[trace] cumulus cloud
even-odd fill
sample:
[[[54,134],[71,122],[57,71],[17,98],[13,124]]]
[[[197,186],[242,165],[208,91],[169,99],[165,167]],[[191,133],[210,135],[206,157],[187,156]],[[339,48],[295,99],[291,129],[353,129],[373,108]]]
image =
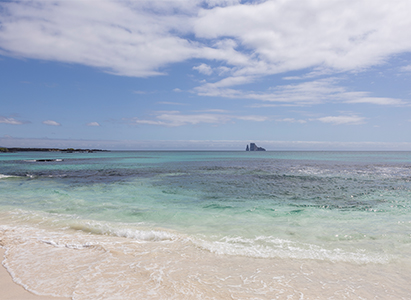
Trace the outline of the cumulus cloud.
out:
[[[19,121],[13,118],[9,117],[0,116],[0,123],[14,125],[20,125],[26,123],[26,122]]]
[[[194,24],[195,32],[198,37],[212,39],[224,37],[231,37],[244,47],[253,51],[256,60],[267,63],[267,68],[261,72],[280,72],[317,66],[323,66],[341,70],[353,70],[383,63],[386,56],[404,51],[409,51],[411,44],[411,33],[405,29],[411,25],[411,21],[406,14],[411,8],[411,2],[404,0],[393,3],[380,0],[362,0],[353,2],[348,0],[325,0],[321,1],[311,0],[303,1],[291,0],[289,1],[267,1],[209,9],[201,9],[199,15]]]
[[[132,120],[132,123],[135,124],[158,125],[170,127],[177,127],[187,125],[195,125],[203,123],[216,125],[219,124],[223,124],[231,121],[238,120],[260,122],[268,120],[268,117],[262,116],[246,115],[248,116],[239,116],[221,113],[224,111],[217,110],[213,110],[208,112],[189,114],[184,114],[179,111],[163,111],[159,112],[155,115],[154,119],[146,120],[136,118]]]
[[[390,55],[411,51],[411,20],[408,13],[411,9],[411,2],[407,0],[389,2],[382,0],[330,0],[248,1],[242,4],[237,0],[124,1],[116,0],[88,1],[60,1],[35,0],[1,3],[2,26],[0,30],[0,45],[2,54],[16,56],[83,64],[99,68],[118,75],[144,77],[164,74],[163,67],[195,58],[210,61],[218,61],[230,69],[234,76],[258,76],[315,67],[344,71],[358,70],[383,63]],[[206,68],[201,68],[205,72],[211,72]]]
[[[199,73],[207,75],[211,75],[213,72],[212,68],[208,65],[203,63],[204,64],[202,64],[198,66],[193,67],[193,69],[198,71]]]
[[[3,3],[1,12],[2,26],[0,30],[0,45],[3,50],[1,54],[82,64],[103,69],[108,72],[119,75],[143,77],[164,74],[158,69],[170,63],[180,62],[195,56],[198,46],[175,34],[170,31],[186,32],[187,17],[172,13],[174,8],[181,13],[185,13],[184,3],[188,10],[193,6],[187,1],[172,1],[173,7],[166,1],[102,1],[49,1],[36,0],[30,1]]]
[[[137,1],[107,0],[93,1],[30,0],[0,2],[0,54],[10,56],[80,64],[97,68],[109,73],[124,76],[144,77],[165,75],[170,65],[185,62],[202,75],[215,75],[192,90],[199,95],[217,97],[250,99],[266,102],[259,106],[276,105],[303,106],[334,102],[353,104],[364,104],[401,106],[406,104],[404,100],[387,97],[375,97],[366,91],[353,91],[341,86],[335,74],[343,72],[356,72],[385,63],[390,57],[411,51],[411,19],[409,15],[411,4],[409,0],[386,1],[382,0],[290,0],[284,1],[262,0],[194,0],[160,1],[143,0]],[[230,116],[200,115],[197,122],[194,116],[180,115],[180,120],[173,114],[162,114],[151,120],[137,120],[141,123],[174,126],[181,124],[216,123],[236,119]],[[251,91],[241,89],[247,84],[254,83],[264,76],[302,70],[307,71],[305,75],[282,77],[286,79],[306,81],[301,83],[277,86],[265,91]],[[411,69],[409,65],[400,69],[407,72]],[[314,80],[321,76],[330,76],[331,78]],[[146,92],[134,91],[139,95]]]
[[[42,122],[43,124],[51,126],[61,126],[61,124],[55,121],[51,120],[46,120]]]

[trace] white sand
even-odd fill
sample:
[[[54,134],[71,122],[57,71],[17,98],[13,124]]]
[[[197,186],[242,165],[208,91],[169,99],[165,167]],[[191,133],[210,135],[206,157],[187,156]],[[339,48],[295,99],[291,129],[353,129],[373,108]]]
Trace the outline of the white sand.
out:
[[[21,286],[13,282],[12,278],[2,264],[0,270],[0,296],[1,300],[64,300],[68,300],[68,298],[53,297],[47,296],[39,296],[31,293],[26,290]],[[5,250],[0,247],[0,261],[3,261],[5,252]]]

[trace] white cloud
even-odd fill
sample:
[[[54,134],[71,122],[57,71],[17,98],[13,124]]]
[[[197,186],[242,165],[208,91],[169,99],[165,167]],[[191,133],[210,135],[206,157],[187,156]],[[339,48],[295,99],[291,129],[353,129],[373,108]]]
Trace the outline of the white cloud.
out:
[[[330,123],[334,125],[357,125],[364,124],[365,122],[365,118],[354,115],[350,115],[352,116],[330,116],[319,118],[317,120],[324,123]]]
[[[217,96],[229,98],[236,98],[253,99],[268,102],[273,102],[285,105],[312,105],[333,102],[357,104],[361,103],[381,105],[395,105],[399,106],[408,104],[400,99],[384,97],[372,97],[369,92],[359,91],[361,92],[352,92],[347,90],[347,88],[338,85],[340,79],[336,78],[330,78],[304,82],[303,83],[278,86],[271,89],[265,92],[261,92],[245,91],[228,88],[225,87],[236,84],[241,84],[250,80],[246,77],[228,77],[216,83],[207,83],[194,89],[199,95],[208,96]]]
[[[207,112],[216,113],[228,113],[228,111],[227,110],[219,109],[204,109],[206,110],[195,111],[198,112],[205,112],[209,113]]]
[[[85,125],[89,126],[102,126],[97,122],[91,122]]]
[[[263,61],[269,64],[268,69],[272,72],[283,72],[287,70],[294,70],[317,66],[323,66],[341,70],[354,70],[382,63],[387,55],[409,50],[411,46],[411,34],[407,29],[411,24],[407,13],[411,8],[411,2],[404,0],[393,3],[380,0],[362,0],[353,2],[348,0],[308,0],[304,1],[294,0],[287,1],[266,1],[249,4],[200,10],[199,17],[194,24],[197,37],[212,39],[231,37],[238,41],[242,46],[253,51],[257,61]]]
[[[405,105],[406,103],[400,99],[393,98],[379,97],[369,97],[367,92],[357,92],[355,93],[346,93],[342,95],[342,96],[346,98],[346,103],[364,103],[380,105]]]
[[[160,125],[171,127],[177,127],[185,125],[195,125],[201,123],[218,124],[225,123],[231,119],[225,115],[213,114],[181,114],[180,112],[172,111],[169,112],[163,112],[156,116],[156,121],[150,120],[135,120],[135,123],[139,124]]]
[[[297,120],[293,118],[285,118],[281,119],[277,119],[276,121],[281,122],[293,123],[297,123],[304,124],[308,122],[305,120]]]
[[[309,68],[322,68],[341,71],[354,71],[384,63],[389,56],[411,51],[411,20],[409,16],[411,1],[399,0],[388,2],[384,0],[324,0],[252,1],[242,4],[237,0],[122,1],[118,0],[84,1],[60,1],[34,0],[1,3],[0,15],[2,22],[0,33],[0,44],[3,55],[77,63],[100,68],[113,74],[142,77],[164,74],[163,68],[170,64],[186,61],[194,58],[220,62],[230,69],[233,76],[259,76]]]
[[[198,71],[199,73],[207,75],[211,75],[213,72],[212,68],[208,65],[203,63],[204,64],[202,64],[198,66],[193,67],[193,69]]]
[[[178,32],[187,31],[188,16],[184,13],[189,13],[193,6],[189,1],[139,1],[135,2],[117,1],[49,1],[36,0],[28,2],[24,1],[20,2],[2,3],[2,28],[0,32],[0,44],[5,55],[9,55],[82,64],[104,69],[108,72],[119,75],[143,77],[164,74],[158,69],[170,63],[180,62],[195,56],[198,46],[185,39],[169,32],[174,31]],[[174,15],[174,10],[179,11],[182,15]]]
[[[15,119],[10,117],[11,118],[3,117],[5,116],[0,116],[0,123],[14,125],[20,125],[26,123],[26,122],[19,121]]]
[[[232,115],[228,114],[224,114],[222,110],[208,110],[208,112],[192,114],[184,114],[178,111],[165,111],[157,112],[153,120],[144,120],[136,118],[132,120],[132,123],[135,124],[158,125],[170,127],[176,127],[188,125],[195,125],[203,123],[208,124],[223,124],[231,121],[238,120],[260,122],[268,120],[268,117],[251,115],[241,116]]]
[[[203,2],[205,2],[207,3],[209,7],[220,6],[225,6],[239,4],[240,2],[240,0],[207,0]]]
[[[55,121],[51,120],[48,120],[41,122],[46,125],[55,126],[61,126],[61,124]]]
[[[401,67],[401,69],[400,70],[404,72],[411,72],[411,65],[409,65]]]
[[[265,116],[255,115],[252,115],[248,116],[236,116],[235,119],[243,120],[245,121],[262,122],[267,121],[269,118]]]

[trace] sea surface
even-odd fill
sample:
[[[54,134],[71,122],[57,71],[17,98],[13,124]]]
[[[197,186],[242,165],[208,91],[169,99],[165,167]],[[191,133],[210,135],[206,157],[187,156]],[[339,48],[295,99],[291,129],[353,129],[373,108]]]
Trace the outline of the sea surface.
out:
[[[411,152],[129,152],[113,152],[87,153],[27,152],[0,154],[0,245],[7,251],[3,263],[17,284],[36,294],[69,297],[73,299],[363,299],[411,299]]]

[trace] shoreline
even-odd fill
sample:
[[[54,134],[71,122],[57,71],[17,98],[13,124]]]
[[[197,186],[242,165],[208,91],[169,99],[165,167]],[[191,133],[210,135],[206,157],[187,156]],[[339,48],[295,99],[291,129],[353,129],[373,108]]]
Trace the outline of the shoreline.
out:
[[[32,293],[28,291],[13,281],[11,276],[6,269],[3,264],[1,264],[0,271],[0,283],[1,299],[6,300],[69,300],[70,298],[57,297],[49,296],[40,296]],[[5,250],[0,247],[0,252],[1,262],[3,262],[5,254]]]
[[[78,152],[82,153],[84,152],[88,153],[99,152],[109,152],[108,150],[96,149],[83,149],[67,148],[63,149],[59,148],[30,148],[10,147],[0,147],[0,153],[7,153],[28,152],[59,152],[74,153]]]

